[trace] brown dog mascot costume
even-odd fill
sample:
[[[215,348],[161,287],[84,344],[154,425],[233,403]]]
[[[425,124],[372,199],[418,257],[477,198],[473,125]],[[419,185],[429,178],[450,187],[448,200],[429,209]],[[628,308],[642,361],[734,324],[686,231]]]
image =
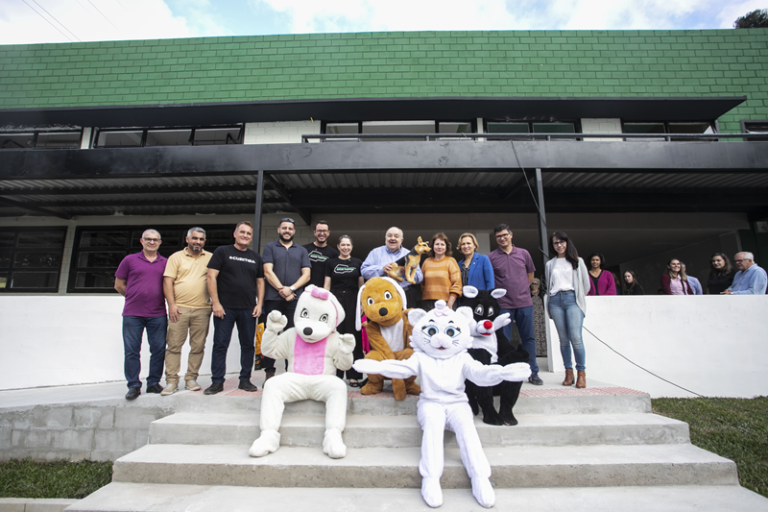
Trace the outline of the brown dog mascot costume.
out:
[[[361,314],[365,314],[368,320],[366,328],[371,350],[364,358],[380,361],[387,360],[404,360],[410,358],[413,353],[409,340],[412,330],[405,308],[407,304],[403,289],[393,279],[386,277],[377,277],[369,280],[359,291],[357,304],[356,327],[361,330]],[[392,379],[392,388],[396,400],[401,401],[405,399],[406,394],[419,395],[421,391],[420,386],[414,383],[416,376],[405,379]],[[369,375],[367,384],[360,389],[363,395],[382,393],[384,377],[380,375]]]

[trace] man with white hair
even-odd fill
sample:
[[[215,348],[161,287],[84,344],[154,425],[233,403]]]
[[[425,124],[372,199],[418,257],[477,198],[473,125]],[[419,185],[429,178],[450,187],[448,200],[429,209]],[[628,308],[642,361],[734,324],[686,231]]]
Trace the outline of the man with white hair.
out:
[[[123,332],[125,359],[124,370],[129,390],[125,396],[126,400],[135,400],[141,393],[140,373],[141,369],[140,355],[143,332],[146,328],[150,351],[150,364],[146,393],[160,393],[163,389],[159,383],[162,376],[165,355],[167,320],[163,289],[163,276],[168,260],[157,252],[162,242],[160,233],[153,229],[146,229],[140,240],[142,251],[125,257],[121,262],[115,274],[114,288],[126,298],[123,313]]]
[[[735,255],[734,262],[739,271],[735,275],[732,283],[730,287],[721,293],[731,295],[764,295],[768,286],[768,277],[765,270],[758,266],[754,261],[754,255],[750,252],[741,252]]]
[[[410,253],[409,249],[402,247],[404,239],[403,231],[399,228],[394,226],[388,229],[385,236],[385,245],[374,249],[369,253],[361,268],[361,273],[366,281],[375,277],[383,277],[392,269],[394,262],[406,256]],[[405,292],[408,306],[412,306],[416,304],[415,287],[405,280],[399,283]],[[415,272],[414,279],[417,284],[423,281],[423,275],[420,265]]]

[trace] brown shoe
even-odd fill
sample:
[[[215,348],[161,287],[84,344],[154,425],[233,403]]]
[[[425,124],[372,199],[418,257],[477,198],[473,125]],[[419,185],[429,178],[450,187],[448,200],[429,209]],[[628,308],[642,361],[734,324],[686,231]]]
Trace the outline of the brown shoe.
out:
[[[574,384],[574,374],[572,369],[566,369],[565,372],[565,379],[562,384],[564,386],[570,386]]]
[[[586,375],[585,371],[578,371],[577,374],[577,379],[575,387],[578,388],[586,388]]]

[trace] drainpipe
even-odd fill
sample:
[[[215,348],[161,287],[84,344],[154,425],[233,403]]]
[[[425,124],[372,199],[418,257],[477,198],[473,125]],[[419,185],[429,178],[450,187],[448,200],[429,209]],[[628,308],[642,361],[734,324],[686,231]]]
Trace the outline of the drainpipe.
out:
[[[256,196],[253,241],[253,250],[258,253],[261,253],[260,238],[264,188],[264,170],[258,170],[257,179],[257,189]]]

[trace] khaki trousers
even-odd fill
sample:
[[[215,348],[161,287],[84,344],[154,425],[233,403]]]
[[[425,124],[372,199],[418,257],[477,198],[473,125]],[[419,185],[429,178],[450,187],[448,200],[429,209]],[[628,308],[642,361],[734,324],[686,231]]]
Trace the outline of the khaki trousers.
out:
[[[166,341],[167,346],[165,355],[166,383],[179,383],[178,373],[180,369],[181,351],[189,333],[190,345],[190,351],[188,359],[188,369],[184,378],[185,382],[191,380],[196,380],[203,359],[206,339],[208,335],[212,308],[190,308],[180,307],[181,313],[178,321],[174,323],[169,320]]]

